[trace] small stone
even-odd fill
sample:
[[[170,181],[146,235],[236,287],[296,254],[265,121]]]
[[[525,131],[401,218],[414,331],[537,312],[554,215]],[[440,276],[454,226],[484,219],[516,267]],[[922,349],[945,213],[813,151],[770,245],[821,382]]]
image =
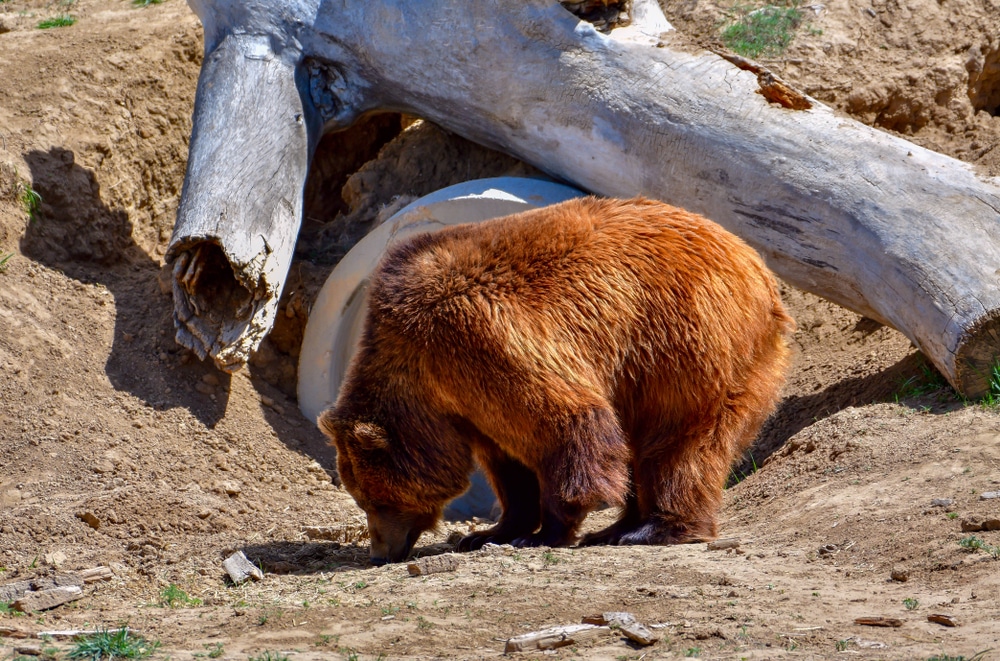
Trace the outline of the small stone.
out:
[[[12,608],[24,613],[45,610],[82,598],[83,594],[81,587],[71,586],[63,586],[41,591],[28,592],[13,603]]]
[[[199,519],[205,519],[209,518],[212,514],[211,510],[205,509],[200,511],[199,511],[197,515]]]
[[[44,563],[50,566],[58,568],[67,561],[67,557],[65,553],[61,551],[56,551],[44,555],[43,558]]]
[[[864,617],[856,618],[854,622],[859,625],[882,627],[890,627],[894,628],[901,627],[903,623],[901,619],[876,616],[874,617]]]
[[[936,498],[931,500],[931,507],[941,507],[945,508],[949,507],[954,504],[954,500],[945,498]]]
[[[980,495],[980,500],[987,500],[1000,498],[1000,491],[993,491],[991,492],[985,492]]]
[[[408,573],[412,576],[419,576],[437,573],[456,571],[460,564],[458,558],[452,554],[443,554],[445,555],[430,556],[418,559],[417,561],[409,563],[407,566]]]
[[[271,407],[274,405],[274,400],[270,397],[265,395],[261,395],[261,403],[266,406]]]
[[[207,385],[214,387],[220,386],[220,380],[216,374],[212,373],[207,373],[202,377],[201,381]]]
[[[896,569],[892,569],[890,575],[891,579],[895,581],[902,582],[906,582],[908,579],[908,573],[906,570]]]
[[[821,556],[829,556],[834,555],[840,551],[839,546],[832,544],[827,544],[822,546],[818,550],[818,554]]]
[[[90,511],[76,513],[76,517],[89,525],[93,530],[99,530],[101,526],[101,522],[99,518]]]
[[[708,542],[706,546],[706,550],[719,550],[734,549],[740,547],[740,541],[736,538],[724,538]]]
[[[235,497],[239,496],[242,492],[241,485],[237,482],[228,482],[223,482],[222,487],[226,494],[231,497]]]
[[[943,626],[954,627],[960,626],[956,619],[952,616],[947,614],[930,614],[927,618],[929,622],[934,622],[943,625]]]

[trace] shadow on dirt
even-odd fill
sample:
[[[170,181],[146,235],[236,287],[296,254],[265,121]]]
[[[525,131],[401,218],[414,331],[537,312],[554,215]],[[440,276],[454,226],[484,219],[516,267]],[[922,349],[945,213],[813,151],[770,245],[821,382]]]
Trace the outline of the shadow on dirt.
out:
[[[781,401],[776,411],[765,423],[753,447],[733,470],[733,476],[746,476],[753,472],[797,433],[816,422],[850,407],[893,402],[928,413],[945,413],[966,405],[920,353],[913,353],[889,368],[863,377],[842,379],[811,395],[788,397]],[[863,319],[859,326],[866,322],[875,323]]]
[[[132,394],[158,410],[176,407],[186,408],[208,427],[220,421],[226,409],[229,376],[216,371],[212,365],[200,362],[173,342],[172,306],[170,296],[162,291],[158,279],[161,267],[132,240],[132,224],[124,211],[111,209],[101,199],[99,185],[92,171],[77,164],[73,151],[55,147],[47,151],[31,151],[24,155],[31,172],[32,187],[41,197],[39,208],[27,226],[21,242],[22,253],[82,283],[103,285],[114,296],[116,316],[112,348],[105,367],[106,374],[115,388]],[[194,389],[208,375],[219,384],[214,398]]]
[[[377,568],[369,563],[369,548],[367,542],[347,543],[328,541],[297,542],[279,542],[247,546],[242,549],[248,559],[267,573],[282,574],[307,574]],[[414,551],[413,557],[418,558],[454,552],[454,547],[446,542],[422,546],[418,546]],[[363,587],[344,585],[340,587],[349,592]]]

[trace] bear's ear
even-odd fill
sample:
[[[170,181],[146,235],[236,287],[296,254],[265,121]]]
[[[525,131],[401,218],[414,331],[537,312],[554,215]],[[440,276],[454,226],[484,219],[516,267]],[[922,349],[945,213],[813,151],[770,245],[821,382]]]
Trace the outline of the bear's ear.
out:
[[[357,440],[360,447],[367,450],[383,450],[388,449],[389,445],[385,430],[377,424],[365,422],[356,422],[353,427],[352,433]]]
[[[319,416],[316,422],[319,428],[330,440],[333,443],[347,431],[351,428],[342,417],[337,416],[332,408],[326,408]]]

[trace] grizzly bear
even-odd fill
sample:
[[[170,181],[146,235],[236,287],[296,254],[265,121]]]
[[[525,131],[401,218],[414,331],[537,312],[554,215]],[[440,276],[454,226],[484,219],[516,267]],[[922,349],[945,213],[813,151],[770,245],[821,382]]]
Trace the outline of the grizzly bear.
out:
[[[368,516],[373,564],[405,560],[422,532],[436,525],[445,504],[466,490],[476,462],[484,469],[503,509],[497,525],[461,539],[460,550],[477,549],[487,542],[555,546],[572,544],[587,513],[604,503],[622,507],[621,518],[607,529],[584,536],[582,544],[674,544],[715,538],[716,518],[730,465],[750,445],[775,402],[784,377],[793,322],[784,310],[772,275],[752,248],[708,219],[655,201],[584,198],[477,224],[459,225],[414,237],[390,249],[373,275],[362,338],[335,404],[320,415],[319,425],[337,447],[341,482]]]

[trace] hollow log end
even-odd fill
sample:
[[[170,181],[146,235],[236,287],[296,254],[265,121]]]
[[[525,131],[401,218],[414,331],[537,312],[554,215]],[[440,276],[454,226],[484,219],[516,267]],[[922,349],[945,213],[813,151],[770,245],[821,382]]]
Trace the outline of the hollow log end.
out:
[[[240,277],[217,240],[188,240],[175,245],[168,256],[173,262],[173,283],[175,339],[179,344],[191,350],[202,359],[210,356],[220,371],[233,373],[241,369],[269,331],[276,311],[277,299],[270,294],[263,278],[257,278],[255,283]],[[247,269],[241,269],[245,277]]]
[[[991,396],[1000,402],[1000,310],[996,310],[975,324],[969,331],[964,334],[955,354],[956,377],[952,385],[956,387],[962,395],[971,400],[977,400]]]

